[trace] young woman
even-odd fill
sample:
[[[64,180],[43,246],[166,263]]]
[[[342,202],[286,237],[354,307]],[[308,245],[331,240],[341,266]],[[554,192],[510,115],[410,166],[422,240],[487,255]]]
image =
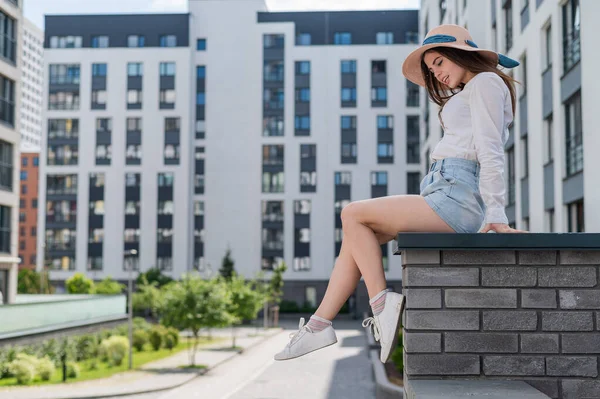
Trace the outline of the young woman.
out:
[[[404,301],[403,295],[387,290],[380,245],[394,239],[398,232],[448,232],[469,233],[493,231],[497,233],[523,232],[509,227],[505,212],[504,147],[509,135],[508,128],[512,121],[515,108],[514,80],[496,67],[500,65],[509,68],[517,67],[519,63],[493,51],[478,48],[467,30],[457,25],[442,25],[431,30],[420,47],[409,54],[402,66],[404,76],[411,81],[426,88],[429,96],[440,108],[438,116],[445,134],[431,154],[432,163],[428,173],[420,183],[421,195],[399,195],[353,202],[342,209],[343,242],[324,297],[318,309],[306,325],[300,320],[299,331],[293,334],[287,346],[275,356],[276,361],[295,358],[338,342],[331,323],[348,298],[354,291],[362,275],[367,288],[373,315],[363,322],[363,327],[371,326],[376,339],[381,345],[380,360],[385,364],[394,349]]]

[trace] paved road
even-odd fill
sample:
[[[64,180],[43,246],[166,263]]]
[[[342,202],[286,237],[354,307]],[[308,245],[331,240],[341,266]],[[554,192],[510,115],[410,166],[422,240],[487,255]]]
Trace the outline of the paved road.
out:
[[[284,321],[287,330],[271,339],[249,350],[242,355],[210,371],[207,375],[200,377],[181,387],[170,391],[126,397],[132,399],[177,399],[181,398],[226,399],[374,399],[375,391],[370,364],[366,353],[364,331],[360,326],[360,321],[340,321],[334,323],[338,337],[338,344],[290,361],[276,362],[272,359],[274,354],[286,345],[289,339],[288,335],[297,327],[292,322]]]

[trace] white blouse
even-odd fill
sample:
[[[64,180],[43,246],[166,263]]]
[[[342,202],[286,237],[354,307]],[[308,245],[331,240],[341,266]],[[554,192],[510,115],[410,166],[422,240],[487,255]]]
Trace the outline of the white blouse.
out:
[[[482,198],[486,206],[485,223],[508,223],[505,211],[505,189],[504,166],[505,161],[504,146],[509,136],[508,126],[513,121],[513,116],[510,92],[503,80],[496,74],[492,72],[483,72],[478,74],[466,83],[462,91],[453,96],[445,105],[441,114],[444,127],[444,136],[436,146],[430,156],[432,161],[438,160],[449,157],[461,158],[478,161],[480,165],[479,187]]]

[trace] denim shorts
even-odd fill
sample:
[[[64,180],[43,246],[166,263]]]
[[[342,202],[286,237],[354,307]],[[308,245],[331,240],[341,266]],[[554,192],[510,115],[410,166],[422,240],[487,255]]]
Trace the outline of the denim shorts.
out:
[[[479,191],[479,178],[480,164],[476,161],[459,158],[446,158],[433,162],[428,173],[422,180],[420,184],[420,194],[434,211],[457,233],[475,233],[479,231],[483,224],[485,217],[485,205]]]

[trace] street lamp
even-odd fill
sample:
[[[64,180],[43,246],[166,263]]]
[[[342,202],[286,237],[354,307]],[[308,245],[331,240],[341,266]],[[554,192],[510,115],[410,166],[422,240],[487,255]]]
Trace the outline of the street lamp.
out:
[[[131,371],[132,367],[132,358],[133,352],[132,348],[133,338],[133,321],[132,290],[132,279],[133,259],[137,254],[137,249],[125,250],[124,255],[127,261],[128,267],[128,324],[129,346],[129,361],[128,366]]]

